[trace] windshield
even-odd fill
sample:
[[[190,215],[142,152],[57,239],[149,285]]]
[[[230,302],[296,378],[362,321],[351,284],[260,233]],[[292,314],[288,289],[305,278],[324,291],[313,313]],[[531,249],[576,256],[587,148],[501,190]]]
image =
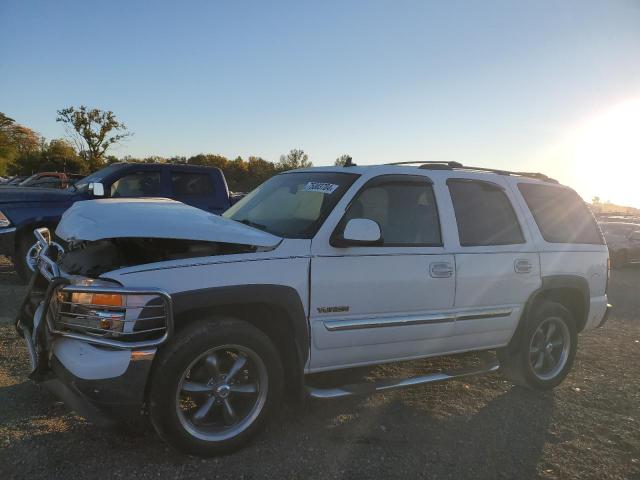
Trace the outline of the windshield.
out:
[[[358,177],[357,174],[329,172],[293,172],[276,175],[254,190],[224,213],[223,217],[234,220],[285,238],[312,238],[339,200]]]
[[[113,164],[97,171],[79,180],[72,185],[67,188],[74,190],[83,191],[87,189],[89,184],[93,182],[101,182],[108,176],[120,168],[124,167],[124,164]]]

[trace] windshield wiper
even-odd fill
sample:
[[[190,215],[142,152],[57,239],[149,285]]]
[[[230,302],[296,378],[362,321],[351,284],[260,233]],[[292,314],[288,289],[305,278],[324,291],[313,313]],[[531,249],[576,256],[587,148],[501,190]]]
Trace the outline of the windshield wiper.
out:
[[[236,220],[239,222],[252,227],[265,231],[267,230],[267,226],[254,222],[250,221],[250,220],[245,218],[245,219],[240,220]]]

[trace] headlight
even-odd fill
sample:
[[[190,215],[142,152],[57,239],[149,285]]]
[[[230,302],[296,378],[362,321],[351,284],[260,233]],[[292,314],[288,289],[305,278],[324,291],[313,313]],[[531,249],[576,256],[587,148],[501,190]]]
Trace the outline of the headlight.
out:
[[[7,227],[11,225],[11,221],[8,219],[4,213],[0,211],[0,227]]]
[[[114,288],[92,287],[71,285],[59,288],[53,297],[50,306],[50,313],[54,333],[77,338],[83,338],[96,343],[123,347],[159,344],[167,338],[171,329],[171,313],[170,298],[166,295],[155,292],[147,292]]]

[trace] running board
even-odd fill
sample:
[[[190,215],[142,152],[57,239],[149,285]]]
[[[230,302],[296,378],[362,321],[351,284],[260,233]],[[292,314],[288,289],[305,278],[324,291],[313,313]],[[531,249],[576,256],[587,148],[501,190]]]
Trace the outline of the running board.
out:
[[[427,384],[447,381],[473,375],[492,373],[498,371],[500,367],[498,360],[493,360],[479,366],[463,368],[456,370],[439,372],[421,376],[399,379],[382,380],[374,383],[369,383],[353,384],[335,388],[326,388],[306,387],[307,394],[310,398],[319,399],[331,399],[359,395],[364,396],[379,392],[389,391]]]

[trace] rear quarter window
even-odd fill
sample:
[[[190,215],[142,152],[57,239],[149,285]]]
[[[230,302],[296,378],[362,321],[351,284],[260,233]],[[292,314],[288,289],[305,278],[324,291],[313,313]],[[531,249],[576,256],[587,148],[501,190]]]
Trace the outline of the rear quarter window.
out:
[[[545,241],[553,243],[604,244],[603,238],[592,213],[578,194],[568,188],[528,183],[519,183],[518,187],[537,224]]]

